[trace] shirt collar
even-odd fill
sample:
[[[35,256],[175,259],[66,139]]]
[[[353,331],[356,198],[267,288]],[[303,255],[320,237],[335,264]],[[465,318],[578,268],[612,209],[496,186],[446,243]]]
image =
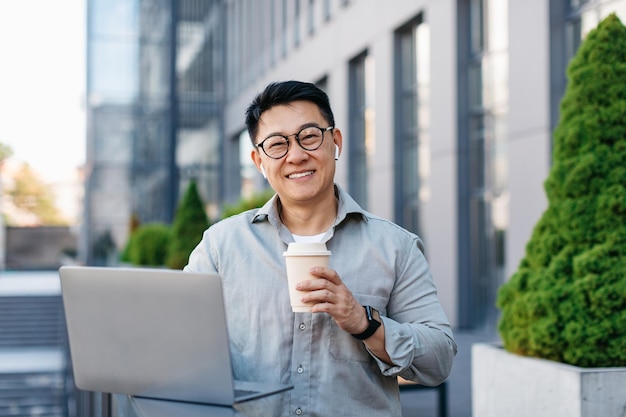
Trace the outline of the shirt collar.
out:
[[[367,221],[367,212],[361,208],[359,204],[347,193],[342,189],[339,185],[335,184],[335,194],[338,199],[338,207],[337,216],[334,225],[335,227],[342,223],[347,218],[355,215],[359,217],[363,220]],[[252,219],[252,223],[266,221],[273,225],[279,231],[283,226],[278,214],[278,196],[276,193],[267,203],[260,208]]]

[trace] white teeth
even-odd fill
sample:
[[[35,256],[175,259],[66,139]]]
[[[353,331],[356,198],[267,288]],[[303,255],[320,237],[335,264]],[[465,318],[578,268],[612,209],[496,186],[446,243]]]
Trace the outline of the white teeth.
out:
[[[313,171],[306,171],[308,172],[298,173],[292,174],[288,176],[288,178],[293,179],[304,177],[313,174]]]

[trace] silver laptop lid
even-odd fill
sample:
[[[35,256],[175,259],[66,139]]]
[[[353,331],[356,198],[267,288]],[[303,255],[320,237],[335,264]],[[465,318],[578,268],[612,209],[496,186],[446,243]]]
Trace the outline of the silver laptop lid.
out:
[[[78,267],[62,267],[60,271],[61,283],[75,383],[79,389],[185,401],[230,405],[234,403],[234,393],[221,282],[217,275],[159,269]]]

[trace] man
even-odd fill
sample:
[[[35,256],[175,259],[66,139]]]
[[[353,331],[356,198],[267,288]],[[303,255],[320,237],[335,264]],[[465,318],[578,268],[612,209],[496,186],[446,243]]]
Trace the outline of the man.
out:
[[[249,405],[264,416],[401,416],[397,375],[425,385],[438,385],[449,375],[456,349],[450,326],[438,300],[420,238],[396,225],[366,212],[334,182],[335,166],[342,150],[342,133],[336,126],[327,95],[313,84],[289,81],[271,84],[253,100],[246,113],[246,124],[254,147],[251,153],[252,160],[277,194],[264,206],[223,220],[209,228],[190,257],[186,270],[217,272],[223,280],[234,372],[237,379],[294,384],[294,389]],[[304,281],[298,289],[307,293],[301,301],[314,303],[310,313],[291,312],[283,253],[292,241],[324,241],[331,253],[329,268],[313,268],[312,274],[322,279]]]

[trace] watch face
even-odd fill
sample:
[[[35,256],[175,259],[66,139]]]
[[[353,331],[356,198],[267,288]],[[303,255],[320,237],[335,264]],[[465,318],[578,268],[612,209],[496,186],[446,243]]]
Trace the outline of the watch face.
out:
[[[378,322],[381,322],[381,320],[379,312],[375,308],[371,308],[372,316],[372,318]]]

